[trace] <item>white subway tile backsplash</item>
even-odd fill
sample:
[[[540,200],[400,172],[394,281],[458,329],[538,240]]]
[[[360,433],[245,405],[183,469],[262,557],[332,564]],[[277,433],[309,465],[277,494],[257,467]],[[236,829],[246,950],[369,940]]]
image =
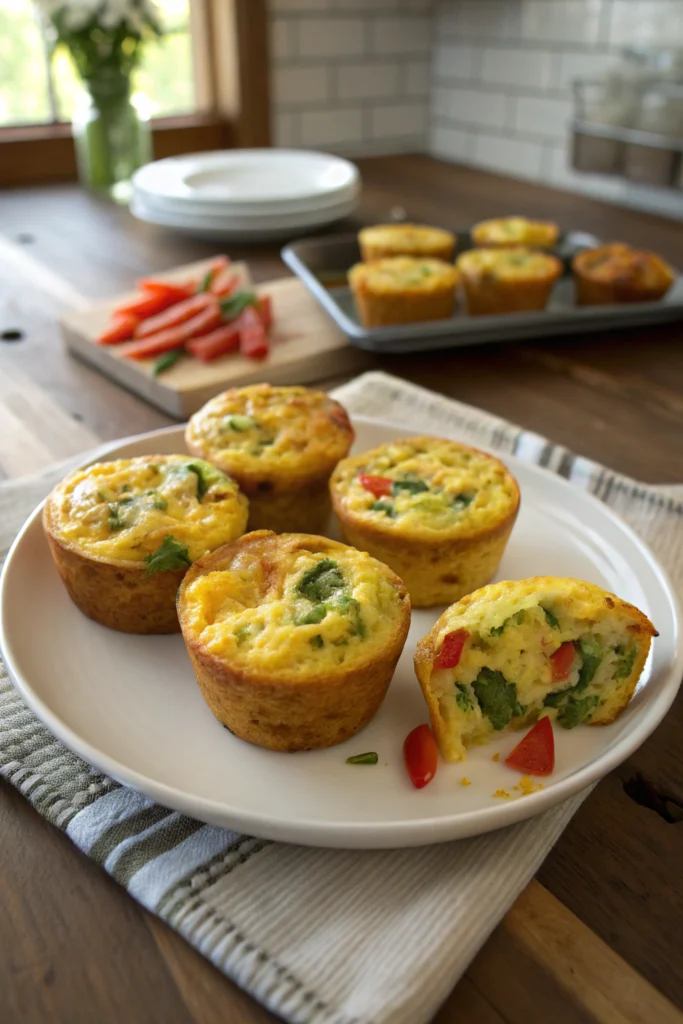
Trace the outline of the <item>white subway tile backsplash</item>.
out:
[[[452,43],[447,41],[442,41],[437,44],[434,55],[434,71],[439,78],[458,79],[466,80],[475,77],[475,48],[469,45]]]
[[[397,138],[405,136],[426,136],[427,130],[427,118],[423,104],[405,104],[377,105],[371,110],[370,125],[373,138]]]
[[[516,99],[515,110],[514,128],[519,131],[539,135],[564,138],[567,134],[573,106],[569,100],[556,98],[521,96]]]
[[[522,0],[521,33],[525,40],[541,41],[557,43],[597,43],[599,37],[600,19],[603,0]]]
[[[551,54],[552,70],[551,84],[569,94],[573,82],[579,78],[601,78],[615,65],[616,55],[605,51],[599,52],[587,52],[575,51],[566,53],[555,53]]]
[[[415,61],[401,67],[401,76],[404,93],[409,96],[414,97],[428,96],[430,85],[430,65],[429,61]]]
[[[326,146],[335,147],[340,145],[357,143],[363,136],[363,110],[359,107],[350,107],[317,111],[301,112],[301,144],[305,146]]]
[[[285,60],[293,57],[296,51],[294,33],[295,27],[293,23],[288,20],[272,18],[270,22],[270,51],[272,56],[275,61]]]
[[[441,159],[462,160],[466,162],[472,159],[474,152],[474,135],[470,130],[451,127],[436,121],[431,127],[429,139],[429,150],[431,154]]]
[[[467,88],[459,85],[448,89],[447,116],[452,120],[461,123],[480,125],[491,127],[502,127],[506,124],[507,112],[507,96],[503,93],[484,92],[475,88]]]
[[[541,174],[543,146],[538,143],[502,136],[479,133],[476,138],[474,146],[474,160],[477,164],[502,173],[532,178],[538,178]]]
[[[365,52],[365,21],[359,17],[355,18],[302,18],[296,25],[299,52],[301,56],[317,58],[332,57],[357,57]]]
[[[440,30],[453,37],[492,37],[510,40],[518,37],[520,32],[520,20],[522,0],[446,0],[437,7],[437,18]]]
[[[289,147],[296,146],[299,141],[299,114],[288,112],[277,112],[274,118],[273,124],[275,145],[279,147]]]
[[[540,50],[523,49],[513,49],[502,47],[484,49],[481,70],[481,79],[487,83],[542,89],[550,83],[552,60],[551,54]]]
[[[316,105],[327,100],[330,94],[330,89],[328,69],[324,67],[303,66],[305,67],[276,67],[273,73],[271,86],[274,99],[277,104],[284,106],[294,106]]]
[[[431,46],[431,24],[429,19],[422,17],[396,16],[378,16],[373,21],[370,34],[372,52],[378,54],[402,55],[407,54],[429,53]]]
[[[399,67],[398,63],[379,63],[368,61],[361,63],[349,63],[336,69],[337,83],[337,95],[340,100],[359,99],[371,99],[393,97],[399,94],[400,90]]]
[[[445,119],[450,117],[450,106],[451,88],[436,85],[431,89],[430,102],[432,117]]]
[[[294,12],[327,10],[330,6],[332,0],[269,0],[270,11],[274,14]]]
[[[680,47],[683,45],[683,3],[679,0],[612,0],[609,34],[609,43],[614,46],[633,45],[656,45]]]

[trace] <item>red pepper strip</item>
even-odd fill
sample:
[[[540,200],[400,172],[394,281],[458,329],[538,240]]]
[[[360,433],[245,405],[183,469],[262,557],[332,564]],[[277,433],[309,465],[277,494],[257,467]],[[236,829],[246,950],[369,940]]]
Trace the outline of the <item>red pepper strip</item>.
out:
[[[135,331],[135,338],[145,338],[179,325],[191,319],[208,308],[216,308],[217,298],[207,293],[200,293],[178,303],[165,311],[142,322]]]
[[[234,322],[234,326],[239,330],[240,338],[240,350],[243,355],[253,359],[262,359],[268,355],[269,348],[264,326],[257,310],[252,306],[248,306]]]
[[[391,494],[393,481],[385,477],[362,474],[358,478],[362,487],[378,498]]]
[[[136,316],[140,321],[161,313],[177,303],[179,299],[178,295],[153,291],[145,293],[140,297],[118,308],[114,314],[131,314]],[[180,296],[181,300],[187,296]]]
[[[541,776],[549,775],[553,772],[555,764],[554,736],[551,722],[548,717],[544,717],[539,720],[505,760],[506,765],[525,774]]]
[[[411,780],[415,788],[421,789],[431,781],[436,773],[438,762],[438,747],[429,725],[423,724],[410,732],[405,741],[403,750],[405,764]]]
[[[228,297],[238,288],[240,277],[228,267],[226,267],[213,276],[211,281],[210,288],[211,293],[223,298]]]
[[[550,660],[552,673],[552,681],[557,682],[566,680],[569,676],[575,659],[575,650],[573,642],[565,642],[550,656]]]
[[[153,279],[149,279],[141,279],[137,281],[137,286],[141,291],[164,296],[179,301],[188,298],[196,292],[196,282],[188,282],[184,284],[179,284]]]
[[[205,362],[209,362],[225,354],[239,350],[240,344],[240,332],[234,325],[228,324],[220,327],[203,337],[190,339],[186,344],[186,349],[194,356]]]
[[[258,298],[257,308],[263,324],[266,330],[267,330],[271,327],[273,322],[272,301],[270,296],[264,295]]]
[[[118,314],[113,317],[109,326],[97,337],[97,344],[108,345],[117,344],[123,342],[132,338],[135,329],[139,322],[138,318],[130,314]]]
[[[434,662],[434,666],[438,668],[454,668],[459,664],[465,643],[470,634],[467,630],[460,629],[447,633],[443,640],[441,649]]]
[[[204,309],[191,319],[133,343],[124,354],[127,358],[138,359],[144,359],[160,355],[166,352],[183,346],[191,339],[201,337],[210,333],[221,325],[221,313],[214,296],[214,305]]]

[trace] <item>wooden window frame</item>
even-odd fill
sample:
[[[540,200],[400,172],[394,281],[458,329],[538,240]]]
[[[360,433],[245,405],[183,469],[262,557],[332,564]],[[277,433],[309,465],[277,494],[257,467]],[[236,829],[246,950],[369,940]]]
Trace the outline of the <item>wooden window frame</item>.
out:
[[[198,113],[180,117],[157,119],[151,123],[155,158],[213,149],[270,145],[269,55],[267,0],[191,0],[191,30]],[[77,176],[76,158],[70,124],[51,124],[0,129],[0,187],[38,184],[42,182],[74,180]]]

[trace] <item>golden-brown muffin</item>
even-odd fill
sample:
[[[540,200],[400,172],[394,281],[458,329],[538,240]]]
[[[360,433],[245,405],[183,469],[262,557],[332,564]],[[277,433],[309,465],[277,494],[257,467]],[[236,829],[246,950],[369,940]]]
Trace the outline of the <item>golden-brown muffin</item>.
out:
[[[417,437],[388,443],[340,462],[330,481],[333,505],[339,519],[343,540],[387,563],[404,580],[414,607],[427,607],[451,602],[488,582],[495,573],[516,518],[520,501],[517,482],[499,460],[479,450],[446,440],[429,437]]]
[[[461,761],[468,746],[488,742],[496,732],[525,727],[545,713],[560,726],[569,729],[583,722],[600,726],[612,722],[629,703],[645,664],[655,628],[646,616],[636,608],[595,585],[571,578],[537,577],[496,583],[474,592],[447,609],[417,647],[414,667],[430,711],[432,725],[445,761]]]
[[[43,523],[54,561],[72,600],[87,616],[108,627],[127,633],[169,633],[179,631],[175,602],[177,588],[189,565],[201,556],[240,536],[247,524],[248,502],[232,479],[212,465],[186,455],[150,456],[99,463],[71,473],[48,495],[43,512]]]
[[[471,237],[476,247],[506,248],[522,246],[533,249],[550,249],[556,245],[559,237],[559,229],[556,223],[531,220],[519,215],[505,218],[491,219],[477,223],[471,230]]]
[[[184,637],[202,693],[213,714],[236,735],[249,742],[275,750],[290,751],[327,747],[346,741],[369,722],[380,707],[406,639],[410,621],[410,602],[402,581],[388,568],[368,555],[325,538],[299,534],[276,535],[268,531],[256,531],[198,561],[183,580],[178,597],[178,611]]]
[[[336,463],[349,452],[355,433],[344,408],[324,393],[301,387],[272,387],[266,383],[226,391],[212,399],[191,418],[186,429],[186,443],[190,451],[213,463],[233,477],[250,500],[249,529],[271,529],[277,532],[324,532],[330,513],[328,479]]]
[[[395,256],[368,263],[360,263],[351,268],[348,277],[359,317],[364,326],[373,327],[427,321],[447,318],[453,314],[458,276],[454,266],[439,259]]]
[[[362,259],[367,262],[393,256],[405,255],[409,256],[438,258],[447,261],[452,258],[455,245],[455,237],[452,233],[442,229],[409,223],[397,223],[374,226],[362,229],[358,236]]]
[[[541,310],[545,308],[555,282],[562,274],[562,262],[552,255],[523,248],[477,249],[466,251],[458,258],[457,265],[466,301],[467,310],[470,315],[487,315]]]
[[[598,305],[655,301],[661,299],[670,288],[675,278],[675,272],[660,256],[648,251],[635,249],[624,243],[613,243],[593,249],[583,251],[575,256],[572,265],[574,277],[577,305]]]

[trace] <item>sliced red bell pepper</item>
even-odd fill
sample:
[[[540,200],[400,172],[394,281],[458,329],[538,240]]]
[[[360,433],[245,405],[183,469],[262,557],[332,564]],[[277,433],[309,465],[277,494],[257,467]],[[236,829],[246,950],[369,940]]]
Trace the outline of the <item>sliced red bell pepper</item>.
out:
[[[117,344],[128,340],[132,338],[135,329],[139,322],[138,318],[130,314],[119,314],[114,315],[108,327],[97,337],[97,344],[108,345]]]
[[[405,764],[411,780],[415,788],[421,789],[431,781],[436,773],[438,764],[438,746],[429,725],[423,724],[410,732],[405,741],[403,750]]]
[[[258,312],[253,306],[247,306],[234,322],[234,326],[239,330],[240,340],[240,350],[243,355],[253,359],[263,359],[268,355],[269,349],[268,341],[266,337],[264,325]]]
[[[228,297],[237,289],[240,280],[239,275],[228,266],[216,274],[212,276],[209,289],[211,293],[222,298]]]
[[[191,319],[150,336],[137,341],[124,353],[126,357],[134,359],[142,359],[154,357],[171,350],[182,347],[191,339],[201,337],[210,333],[221,325],[221,317],[220,310],[214,296],[214,304],[200,311],[196,316]]]
[[[263,324],[266,330],[269,330],[273,322],[272,299],[267,295],[263,295],[258,298],[257,308]]]
[[[378,498],[390,495],[392,491],[393,480],[380,476],[360,474],[358,479],[362,487]]]
[[[136,299],[117,308],[114,314],[132,314],[142,321],[159,314],[173,306],[186,296],[179,296],[175,293],[155,291],[147,291]]]
[[[169,282],[158,280],[151,278],[137,280],[137,286],[142,292],[160,295],[176,301],[181,301],[189,297],[194,294],[196,290],[196,286],[194,282],[187,282],[183,284]]]
[[[134,336],[138,338],[145,338],[179,325],[191,319],[208,308],[218,308],[216,296],[206,293],[200,293],[178,303],[156,316],[153,316],[139,324]]]
[[[470,635],[468,631],[464,629],[460,629],[447,633],[443,640],[441,648],[434,662],[434,666],[441,669],[454,668],[459,664],[464,646],[466,641]]]
[[[575,660],[575,648],[573,642],[564,642],[550,657],[550,661],[552,673],[552,681],[557,682],[566,680],[569,676]]]
[[[508,756],[505,760],[506,765],[525,774],[541,776],[549,775],[553,772],[555,764],[554,736],[551,722],[548,717],[542,717]]]
[[[221,356],[238,350],[240,346],[240,332],[232,323],[220,327],[203,337],[190,339],[186,344],[186,349],[194,356],[205,362],[209,362]]]

